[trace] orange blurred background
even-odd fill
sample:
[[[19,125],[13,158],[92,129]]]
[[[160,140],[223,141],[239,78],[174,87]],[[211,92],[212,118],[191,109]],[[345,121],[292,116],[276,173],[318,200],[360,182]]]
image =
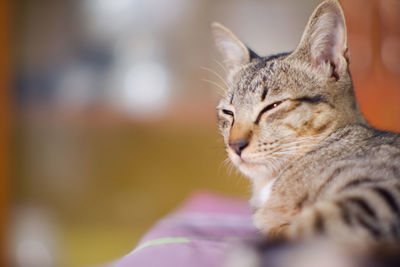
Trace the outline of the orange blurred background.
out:
[[[223,76],[209,30],[210,21],[219,21],[228,26],[255,51],[262,55],[291,50],[296,47],[308,18],[319,2],[315,0],[112,0],[17,0],[0,2],[1,18],[10,22],[0,23],[2,30],[0,51],[5,64],[1,65],[1,148],[2,177],[0,205],[7,242],[7,254],[15,266],[84,266],[109,262],[131,251],[141,235],[158,219],[172,210],[191,192],[204,189],[245,198],[250,195],[247,180],[223,164],[225,153],[216,129],[215,109],[218,87],[203,80],[222,85],[218,77],[204,68],[209,68]],[[371,124],[380,128],[400,132],[400,2],[396,0],[341,0],[348,25],[348,39],[351,56],[351,69],[361,109]]]

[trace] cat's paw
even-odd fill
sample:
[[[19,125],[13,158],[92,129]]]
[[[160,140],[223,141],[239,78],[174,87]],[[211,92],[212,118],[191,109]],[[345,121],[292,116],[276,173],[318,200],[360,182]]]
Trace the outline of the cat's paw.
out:
[[[267,236],[268,240],[275,241],[282,241],[289,240],[291,239],[289,233],[290,228],[290,224],[288,223],[286,223],[272,228],[267,232]]]

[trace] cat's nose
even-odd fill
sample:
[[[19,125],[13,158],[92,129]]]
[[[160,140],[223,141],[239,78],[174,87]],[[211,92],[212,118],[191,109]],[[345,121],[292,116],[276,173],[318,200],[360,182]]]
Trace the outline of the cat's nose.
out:
[[[231,142],[229,142],[229,146],[234,150],[236,154],[240,156],[242,152],[249,144],[249,140],[241,139]]]

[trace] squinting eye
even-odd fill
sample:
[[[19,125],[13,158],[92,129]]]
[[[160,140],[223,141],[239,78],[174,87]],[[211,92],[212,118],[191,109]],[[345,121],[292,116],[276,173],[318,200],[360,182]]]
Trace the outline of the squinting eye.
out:
[[[257,124],[258,124],[260,120],[262,115],[266,112],[272,109],[277,107],[278,106],[282,103],[283,103],[283,101],[280,101],[276,102],[267,106],[262,110],[261,111],[258,116],[255,122]]]
[[[222,112],[227,115],[232,116],[234,116],[233,112],[229,110],[223,109]]]

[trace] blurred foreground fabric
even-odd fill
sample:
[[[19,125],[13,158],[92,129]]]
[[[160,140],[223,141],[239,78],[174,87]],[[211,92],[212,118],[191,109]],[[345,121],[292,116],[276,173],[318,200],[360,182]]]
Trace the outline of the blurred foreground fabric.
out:
[[[183,203],[181,207],[158,222],[142,239],[134,250],[120,260],[110,264],[110,267],[147,266],[182,267],[186,266],[199,267],[205,266],[212,267],[221,266],[225,260],[226,254],[237,242],[249,240],[258,240],[260,236],[252,224],[251,219],[250,212],[246,201],[222,196],[205,192],[199,192],[193,194]]]

